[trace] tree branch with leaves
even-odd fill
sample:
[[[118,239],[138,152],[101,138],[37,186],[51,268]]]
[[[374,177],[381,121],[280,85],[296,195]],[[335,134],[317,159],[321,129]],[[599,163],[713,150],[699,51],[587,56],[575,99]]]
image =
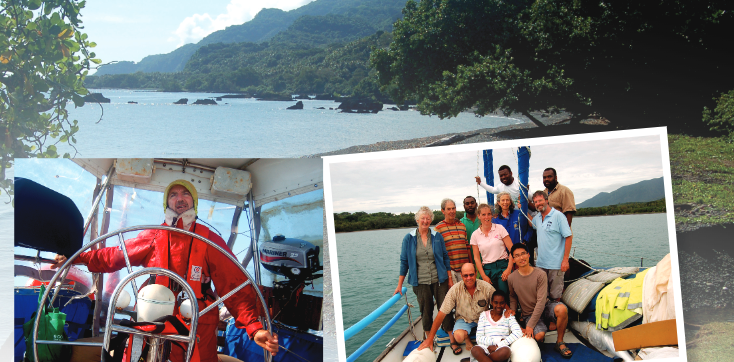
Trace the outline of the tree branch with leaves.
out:
[[[0,161],[0,185],[8,194],[12,194],[12,180],[6,179],[5,171],[12,166],[14,158],[36,157],[40,158],[59,157],[56,145],[67,144],[73,148],[76,141],[74,135],[79,129],[77,121],[69,118],[67,106],[81,107],[84,103],[83,97],[87,92],[83,85],[84,78],[93,65],[101,62],[91,50],[95,45],[84,33],[80,13],[86,1],[70,0],[0,0],[0,57],[0,132],[4,133],[2,140],[2,155]],[[72,156],[67,152],[64,157]]]

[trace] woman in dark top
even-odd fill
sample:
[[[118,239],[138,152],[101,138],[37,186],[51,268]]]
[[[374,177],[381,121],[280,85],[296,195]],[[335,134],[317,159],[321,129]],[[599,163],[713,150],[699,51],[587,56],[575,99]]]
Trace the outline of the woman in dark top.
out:
[[[422,317],[423,328],[426,334],[430,332],[433,321],[434,299],[436,304],[440,306],[448,290],[448,281],[451,272],[448,255],[442,235],[434,230],[429,229],[433,219],[433,213],[428,207],[422,206],[416,214],[417,229],[413,230],[404,237],[400,257],[400,272],[398,284],[394,294],[400,293],[407,274],[409,284],[413,286],[413,290],[416,295]],[[443,329],[448,332],[453,330],[453,319],[447,316],[442,323]]]

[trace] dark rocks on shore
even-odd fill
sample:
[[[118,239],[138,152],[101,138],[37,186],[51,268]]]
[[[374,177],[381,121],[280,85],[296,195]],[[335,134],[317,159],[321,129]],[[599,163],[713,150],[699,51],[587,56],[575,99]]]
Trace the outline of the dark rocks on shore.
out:
[[[184,105],[188,103],[188,99],[186,98],[182,98],[172,104],[182,105],[180,104],[183,104]]]
[[[288,107],[286,108],[290,110],[296,110],[305,108],[304,107],[303,102],[299,100],[295,105]]]
[[[275,101],[291,101],[293,100],[292,96],[273,93],[268,93],[266,92],[255,96],[256,100]]]
[[[318,107],[315,109],[322,109],[322,110],[326,108],[324,107]]]
[[[103,93],[91,93],[87,95],[83,97],[83,98],[85,102],[102,103],[109,103],[112,101],[108,98],[106,98],[101,94]]]
[[[333,100],[336,98],[332,95],[334,94],[329,94],[323,93],[325,94],[317,94],[314,99],[317,100]]]
[[[138,102],[134,101],[129,101],[126,103],[131,104],[138,104]]]
[[[378,101],[363,99],[346,99],[339,105],[338,109],[342,109],[342,113],[376,113],[383,109],[383,103]]]
[[[387,109],[395,111],[399,111],[401,110],[397,107],[394,106],[392,107],[387,108]]]
[[[197,105],[217,105],[216,101],[215,101],[211,99],[198,99],[192,104]]]
[[[231,94],[227,95],[224,95],[217,98],[251,98],[252,96],[248,94]]]

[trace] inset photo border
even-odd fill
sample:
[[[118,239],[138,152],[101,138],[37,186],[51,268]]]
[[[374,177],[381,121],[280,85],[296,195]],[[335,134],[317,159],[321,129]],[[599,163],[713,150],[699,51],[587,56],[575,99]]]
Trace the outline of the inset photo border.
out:
[[[573,281],[617,267],[641,267],[638,273],[661,264],[654,271],[666,269],[665,260],[669,260],[670,276],[656,275],[652,280],[663,293],[654,298],[644,297],[642,303],[646,313],[621,331],[637,335],[633,329],[644,321],[662,321],[668,317],[660,315],[660,309],[674,309],[678,352],[660,351],[644,350],[650,360],[686,361],[686,352],[667,131],[662,127],[656,128],[482,143],[324,157],[324,192],[329,254],[332,277],[338,352],[340,361],[401,361],[407,340],[422,340],[430,326],[417,321],[421,316],[409,269],[405,276],[405,259],[406,241],[420,229],[416,215],[431,214],[420,210],[423,205],[434,213],[430,231],[435,232],[436,223],[449,214],[449,219],[476,218],[472,223],[480,224],[479,212],[463,201],[474,199],[479,204],[489,203],[494,213],[497,195],[491,194],[484,188],[497,192],[513,187],[531,198],[536,190],[562,190],[556,184],[566,186],[573,194],[563,207],[565,212],[575,207],[576,212],[560,214],[570,223],[573,236],[569,257],[572,271],[566,273],[564,300],[569,300],[569,278]],[[568,308],[568,326],[564,342],[590,344],[577,331],[571,332],[573,322],[594,321],[595,295],[580,313]],[[634,337],[636,343],[653,344],[650,337],[664,337],[662,333],[644,331],[652,325],[645,323],[641,338]],[[441,359],[448,362],[471,356],[462,343],[461,355],[453,356],[451,346],[445,349]],[[507,226],[516,233],[531,235],[533,228],[525,229],[518,221],[524,212]],[[542,352],[552,352],[557,332],[549,331]],[[579,262],[588,264],[590,272],[573,275]],[[509,166],[510,178],[497,170],[504,165]],[[558,206],[558,196],[551,196],[550,206]],[[524,153],[529,154],[529,166],[523,166]],[[400,284],[407,293],[395,294]],[[604,350],[607,356],[623,357]],[[442,348],[433,348],[437,357]],[[654,290],[647,281],[646,291]],[[637,273],[629,275],[623,277],[631,280]],[[601,351],[604,346],[589,347]],[[471,239],[471,226],[466,238]],[[440,285],[447,277],[442,274]],[[457,212],[450,209],[451,201]]]

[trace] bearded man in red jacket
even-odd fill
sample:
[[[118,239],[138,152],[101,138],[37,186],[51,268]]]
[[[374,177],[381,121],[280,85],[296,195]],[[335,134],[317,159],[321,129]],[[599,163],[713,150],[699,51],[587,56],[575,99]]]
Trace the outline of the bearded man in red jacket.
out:
[[[202,241],[180,233],[161,230],[143,230],[137,237],[125,241],[130,263],[134,266],[159,267],[173,271],[186,280],[194,290],[200,312],[216,299],[210,288],[212,281],[218,294],[224,295],[246,281],[245,275],[226,256]],[[171,183],[164,192],[165,226],[171,226],[194,233],[210,240],[232,254],[221,237],[196,221],[198,202],[197,192],[193,185],[185,180],[178,180]],[[246,329],[249,337],[266,350],[275,355],[278,350],[277,335],[271,335],[258,320],[258,296],[249,286],[242,289],[223,302],[236,321],[236,327]],[[98,250],[93,250],[81,253],[74,263],[87,265],[88,271],[110,273],[126,267],[124,255],[119,247],[109,247]],[[199,337],[198,347],[200,362],[217,362],[217,325],[219,320],[217,307],[199,318],[196,333]],[[154,283],[166,286],[176,294],[180,293],[181,288],[167,277],[157,276]],[[172,348],[170,360],[175,362],[184,360],[185,352],[179,348]],[[65,256],[57,254],[55,267],[60,267],[66,260]],[[174,310],[174,314],[178,313],[178,304]]]

